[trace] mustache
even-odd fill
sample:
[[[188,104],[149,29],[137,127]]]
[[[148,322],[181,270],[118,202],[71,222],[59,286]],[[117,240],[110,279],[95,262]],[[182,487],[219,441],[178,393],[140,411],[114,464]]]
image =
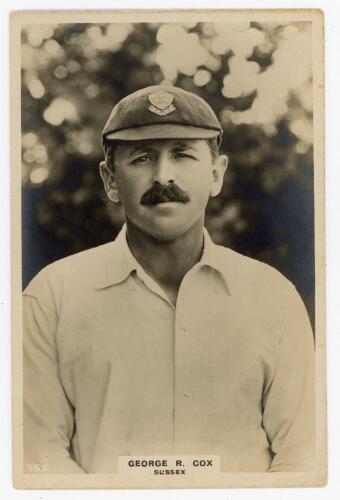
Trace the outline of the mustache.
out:
[[[146,205],[151,206],[160,203],[173,202],[177,202],[186,203],[190,201],[190,198],[187,192],[183,190],[173,183],[164,185],[160,184],[155,184],[148,190],[144,193],[142,197],[140,202],[142,205]]]

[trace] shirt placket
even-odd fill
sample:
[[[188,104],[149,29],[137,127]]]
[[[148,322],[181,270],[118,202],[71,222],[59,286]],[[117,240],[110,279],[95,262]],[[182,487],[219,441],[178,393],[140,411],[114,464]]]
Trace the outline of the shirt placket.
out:
[[[193,379],[192,381],[193,371],[191,368],[193,362],[192,353],[192,319],[188,313],[188,307],[191,294],[189,289],[191,277],[189,273],[182,282],[177,299],[176,306],[174,337],[174,378],[173,429],[173,453],[179,452],[184,453],[186,449],[186,445],[190,440],[190,410],[192,403]]]

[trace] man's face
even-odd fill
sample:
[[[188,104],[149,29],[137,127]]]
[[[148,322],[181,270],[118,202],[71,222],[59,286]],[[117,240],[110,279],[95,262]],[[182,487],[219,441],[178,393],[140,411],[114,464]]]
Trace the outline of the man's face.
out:
[[[186,233],[199,219],[204,220],[205,209],[210,195],[216,195],[220,190],[226,165],[226,157],[221,156],[213,160],[209,146],[206,140],[176,140],[163,140],[127,141],[116,146],[114,154],[114,164],[111,168],[112,174],[102,172],[106,189],[109,195],[110,184],[116,191],[123,206],[126,218],[144,232],[160,240],[167,241],[175,239]]]

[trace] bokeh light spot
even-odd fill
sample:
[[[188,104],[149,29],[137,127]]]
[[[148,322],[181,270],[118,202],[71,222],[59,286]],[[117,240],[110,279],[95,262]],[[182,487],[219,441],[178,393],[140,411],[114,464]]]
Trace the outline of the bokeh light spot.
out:
[[[67,66],[68,71],[73,74],[77,72],[81,69],[81,67],[78,61],[73,60],[69,60],[71,61],[68,61]]]
[[[44,145],[39,145],[41,144],[34,146],[33,152],[35,159],[38,163],[44,163],[46,162],[48,158],[46,148]]]
[[[27,86],[29,91],[33,98],[38,99],[42,98],[44,96],[45,92],[45,88],[41,81],[37,79],[34,79],[29,82]]]
[[[85,88],[85,92],[86,94],[89,98],[93,98],[97,97],[100,91],[99,86],[95,84],[90,84]]]
[[[66,67],[62,65],[60,65],[56,67],[54,72],[55,76],[59,79],[63,79],[67,77],[68,71]]]
[[[71,102],[61,97],[56,97],[46,109],[43,114],[44,120],[52,125],[57,126],[61,125],[65,120],[72,122],[78,122],[79,118],[75,105]]]
[[[26,28],[26,33],[29,44],[35,47],[37,47],[41,45],[44,40],[52,37],[54,32],[53,26],[51,25],[42,25],[36,24],[38,25],[31,25]]]
[[[39,167],[35,169],[30,173],[30,181],[34,184],[40,184],[44,182],[48,177],[49,176],[49,172],[47,168],[45,167]]]
[[[24,134],[22,139],[22,143],[25,148],[31,148],[33,147],[37,144],[38,140],[38,135],[32,132],[27,132],[29,133]]]
[[[241,86],[238,81],[233,78],[229,76],[226,76],[223,81],[224,85],[222,89],[222,94],[227,98],[237,98],[241,96],[242,94],[242,90]]]
[[[58,58],[63,57],[64,54],[64,50],[61,46],[56,40],[52,39],[48,39],[45,43],[44,45],[44,49],[53,57]]]
[[[35,157],[33,152],[30,148],[29,150],[26,150],[23,155],[23,158],[26,163],[33,163],[35,161]]]
[[[80,143],[78,149],[81,154],[83,155],[87,155],[91,153],[93,149],[92,144],[88,142],[84,141],[83,141],[81,142]]]
[[[176,80],[178,72],[182,73],[188,76],[193,76],[196,72],[198,67],[204,65],[208,59],[209,55],[207,48],[201,44],[199,37],[196,33],[188,33],[183,25],[173,24],[165,24],[160,27],[157,33],[157,41],[161,44],[156,51],[155,60],[162,70],[165,79],[173,82]]]
[[[87,29],[87,35],[94,41],[102,36],[102,30],[100,27],[96,26],[92,26]]]
[[[196,86],[200,87],[206,85],[211,79],[211,74],[209,71],[205,70],[199,70],[194,76],[194,82]]]
[[[307,144],[311,144],[313,141],[313,130],[312,123],[307,118],[303,117],[294,120],[290,122],[289,127],[292,133],[297,137],[303,142]]]
[[[308,152],[309,148],[308,144],[305,143],[301,141],[298,141],[294,146],[294,150],[297,154],[302,155],[306,154]]]

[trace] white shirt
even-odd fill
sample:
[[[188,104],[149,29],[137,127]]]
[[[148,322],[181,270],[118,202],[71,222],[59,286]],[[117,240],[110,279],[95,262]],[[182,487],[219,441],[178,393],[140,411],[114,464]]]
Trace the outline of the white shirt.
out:
[[[303,304],[293,285],[273,268],[213,243],[205,230],[203,258],[183,277],[175,308],[160,287],[142,269],[129,251],[124,228],[115,241],[50,264],[35,277],[24,292],[24,418],[25,464],[39,463],[46,472],[116,472],[120,455],[205,454],[220,455],[222,472],[291,471],[307,470],[312,466],[314,447],[314,343],[309,321]]]

